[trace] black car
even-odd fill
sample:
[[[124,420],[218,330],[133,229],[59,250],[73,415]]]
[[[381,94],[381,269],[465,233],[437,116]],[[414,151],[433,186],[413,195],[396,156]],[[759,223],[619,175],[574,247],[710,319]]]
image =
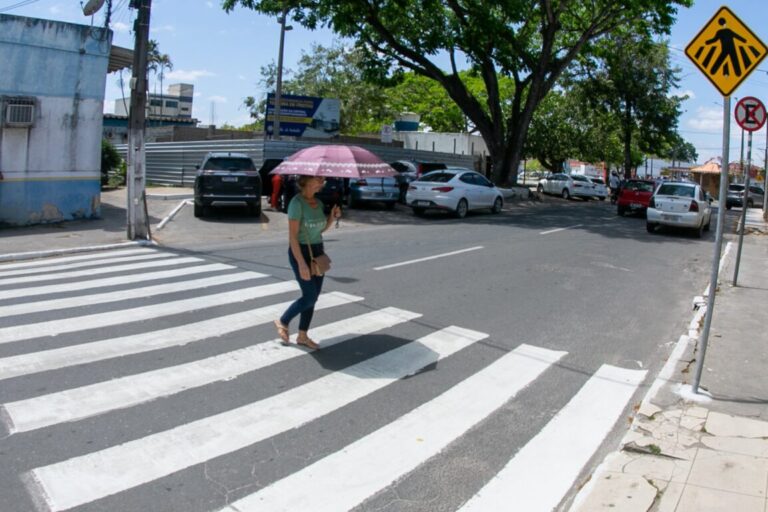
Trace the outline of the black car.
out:
[[[204,158],[196,174],[194,186],[194,217],[204,216],[212,206],[244,205],[248,207],[251,214],[257,216],[261,214],[261,180],[252,159],[247,154],[228,152],[209,152]]]

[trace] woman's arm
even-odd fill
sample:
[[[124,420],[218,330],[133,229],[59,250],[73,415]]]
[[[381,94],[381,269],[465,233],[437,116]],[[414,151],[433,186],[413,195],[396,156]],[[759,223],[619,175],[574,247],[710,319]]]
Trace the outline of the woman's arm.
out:
[[[327,221],[325,226],[322,230],[323,233],[330,228],[334,221],[341,217],[341,208],[337,205],[335,205],[328,216]]]
[[[308,263],[305,260],[300,247],[298,236],[300,229],[300,220],[289,220],[289,245],[292,253],[298,264],[300,276],[304,280],[309,280],[311,276]]]

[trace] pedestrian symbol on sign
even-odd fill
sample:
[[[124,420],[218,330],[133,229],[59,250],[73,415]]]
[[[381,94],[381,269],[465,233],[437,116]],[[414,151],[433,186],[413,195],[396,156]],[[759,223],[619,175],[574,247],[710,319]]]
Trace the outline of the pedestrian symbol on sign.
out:
[[[768,53],[768,48],[726,7],[722,7],[686,48],[686,54],[720,91],[725,96],[729,96]]]

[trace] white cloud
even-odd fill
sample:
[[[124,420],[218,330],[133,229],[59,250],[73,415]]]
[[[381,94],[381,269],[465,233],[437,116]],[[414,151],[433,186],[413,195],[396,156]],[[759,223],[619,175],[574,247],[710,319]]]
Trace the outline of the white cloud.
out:
[[[238,79],[244,81],[248,80],[247,79],[244,75],[240,74],[242,75],[238,75]]]
[[[171,25],[163,25],[159,26],[152,26],[151,28],[151,32],[156,33],[160,33],[164,32],[169,33],[174,33],[176,30],[175,26]]]
[[[703,107],[699,107],[694,117],[687,121],[687,126],[693,129],[703,131],[707,131],[722,130],[723,115],[722,110],[715,108]]]
[[[111,25],[111,28],[114,32],[119,33],[129,33],[131,29],[131,27],[129,24],[121,22],[116,22]]]
[[[214,6],[213,2],[209,1],[207,1],[206,4],[209,8],[213,8]]]
[[[226,103],[228,102],[227,97],[214,95],[209,97],[209,100],[216,103]]]
[[[216,75],[211,72],[204,70],[173,70],[166,75],[168,80],[175,80],[189,82],[193,82],[201,78],[206,77],[211,77]]]

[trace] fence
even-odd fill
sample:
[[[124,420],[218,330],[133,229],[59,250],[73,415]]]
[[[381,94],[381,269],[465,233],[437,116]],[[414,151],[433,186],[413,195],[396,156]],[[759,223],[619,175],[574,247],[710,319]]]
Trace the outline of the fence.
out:
[[[284,158],[303,148],[320,143],[319,141],[277,141],[259,138],[243,140],[234,140],[146,143],[146,166],[147,182],[160,185],[183,186],[191,186],[194,182],[196,171],[206,153],[211,152],[232,152],[245,153],[253,159],[257,167],[260,167],[265,159],[277,159]],[[394,146],[358,144],[371,151],[385,161],[408,160],[440,162],[450,165],[476,169],[480,169],[480,156],[475,156],[406,149]],[[126,159],[127,145],[123,144],[114,146],[122,157]]]

